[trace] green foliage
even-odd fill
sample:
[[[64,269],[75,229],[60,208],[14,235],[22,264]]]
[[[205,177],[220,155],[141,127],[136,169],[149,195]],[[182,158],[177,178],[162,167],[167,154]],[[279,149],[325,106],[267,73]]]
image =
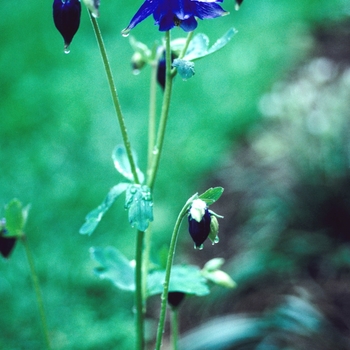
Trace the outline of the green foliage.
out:
[[[200,199],[206,202],[208,206],[212,204],[218,200],[221,196],[224,190],[222,187],[217,187],[215,188],[211,188],[209,189],[199,196]]]
[[[112,154],[112,157],[116,170],[127,179],[132,182],[134,179],[133,173],[132,173],[128,157],[124,146],[122,145],[117,145]],[[137,174],[140,182],[143,183],[144,179],[144,176],[140,169],[138,168],[137,163],[137,159],[136,154],[137,153],[133,152],[133,157],[134,157],[137,169]]]
[[[198,267],[191,265],[174,265],[172,268],[169,287],[169,292],[182,292],[189,295],[200,296],[204,296],[210,293],[207,283],[207,280],[202,276],[201,271]],[[161,294],[163,290],[163,284],[165,277],[165,271],[166,270],[162,271],[157,270],[150,273],[148,277],[148,296],[159,294]]]
[[[179,74],[184,81],[192,77],[195,73],[194,64],[192,61],[199,59],[214,53],[226,46],[233,36],[237,31],[233,28],[231,28],[209,48],[209,39],[206,35],[201,33],[194,36],[190,43],[185,55],[182,59],[175,59],[173,62],[173,67],[176,67]]]
[[[0,58],[2,94],[0,108],[0,203],[8,203],[15,195],[25,203],[32,203],[31,214],[26,226],[35,257],[55,349],[133,349],[133,339],[128,338],[133,328],[132,299],[128,293],[121,293],[93,278],[91,263],[87,261],[87,252],[90,246],[102,246],[110,241],[128,256],[134,252],[134,236],[125,217],[113,206],[99,223],[101,234],[87,238],[76,234],[83,218],[119,180],[114,181],[115,172],[110,161],[110,151],[121,142],[95,41],[86,12],[82,13],[81,27],[75,38],[69,55],[64,55],[61,40],[52,23],[50,3],[34,2],[21,2],[14,12],[14,2],[3,2],[0,27],[2,54]],[[176,210],[189,194],[205,188],[208,176],[219,169],[220,163],[228,159],[231,143],[259,119],[257,104],[262,94],[316,47],[311,33],[315,25],[333,26],[333,20],[344,18],[344,0],[260,1],[245,1],[238,12],[222,18],[214,24],[210,21],[199,23],[199,30],[214,40],[233,24],[240,31],[232,45],[196,63],[196,76],[188,81],[175,80],[176,92],[172,103],[165,149],[154,195],[159,226],[154,227],[154,252],[169,241],[169,233],[176,218]],[[132,53],[125,38],[118,35],[136,9],[133,2],[120,3],[103,1],[100,10],[100,23],[117,81],[131,141],[140,157],[140,168],[145,169],[145,144],[142,140],[146,129],[145,92],[149,84],[147,69],[137,77],[132,75],[128,58]],[[2,300],[0,348],[6,350],[20,349],[40,349],[41,329],[32,320],[37,311],[24,261],[23,250],[17,247],[10,264],[1,262],[0,295]],[[235,274],[239,275],[240,283],[247,280],[248,274],[261,275],[273,265],[266,252],[256,255],[255,249],[234,262]],[[253,232],[258,232],[259,240],[248,235],[246,240],[260,248],[263,231],[257,222],[260,217],[282,217],[284,206],[276,204],[276,211],[260,206],[260,216],[249,222]],[[148,24],[134,29],[134,35],[152,48],[156,32],[150,19]],[[281,269],[288,266],[277,252],[273,264]],[[218,249],[227,250],[230,256],[237,245],[219,244]],[[311,246],[303,239],[304,245],[296,244],[293,253]],[[180,252],[190,264],[194,257],[181,248]],[[231,232],[222,228],[223,244]],[[28,13],[40,15],[40,20],[28,17]],[[180,247],[188,237],[184,235],[179,238]],[[207,301],[215,304],[214,294]],[[228,179],[238,174],[226,173]],[[271,242],[271,235],[266,235],[266,241]],[[114,227],[118,214],[118,229]],[[348,257],[347,249],[341,256]],[[235,190],[226,193],[241,193]]]
[[[119,183],[119,184],[111,188],[103,202],[97,208],[92,211],[88,213],[85,219],[86,221],[80,229],[79,232],[82,234],[86,234],[90,235],[92,234],[104,215],[114,202],[118,196],[120,196],[124,191],[130,187],[130,184],[126,183]]]
[[[202,33],[195,35],[193,39],[192,39],[184,57],[182,58],[185,60],[192,61],[207,56],[216,52],[228,44],[231,39],[237,32],[235,28],[231,28],[220,38],[209,48],[209,37]]]
[[[102,279],[106,279],[112,282],[119,289],[127,291],[135,291],[134,276],[134,268],[132,263],[118,250],[112,247],[101,248],[95,247],[90,249],[92,258],[102,265],[94,269],[95,273]],[[201,271],[198,267],[190,265],[175,265],[172,269],[169,290],[170,292],[174,291],[181,292],[191,295],[202,296],[209,294],[209,289],[207,285],[207,280],[202,276]],[[147,281],[147,295],[150,296],[163,293],[163,284],[165,277],[165,270],[154,270],[149,273]]]
[[[96,274],[102,279],[106,279],[110,281],[117,287],[122,290],[131,291],[135,291],[134,274],[134,267],[132,267],[130,263],[125,256],[116,249],[112,247],[101,248],[97,247],[92,247],[90,251],[92,258],[96,260],[101,266],[94,269]]]
[[[131,226],[136,228],[141,231],[145,231],[148,227],[150,221],[153,221],[153,206],[152,195],[150,190],[148,186],[144,185],[130,185],[127,189],[126,193],[125,208],[129,210],[128,214],[129,222]]]

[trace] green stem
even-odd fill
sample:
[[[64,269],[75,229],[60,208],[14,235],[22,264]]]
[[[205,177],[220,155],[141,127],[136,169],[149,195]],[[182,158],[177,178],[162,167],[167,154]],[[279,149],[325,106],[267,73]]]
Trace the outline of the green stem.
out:
[[[178,308],[173,308],[171,311],[171,327],[172,345],[172,350],[178,350],[178,341],[179,329],[179,325]]]
[[[147,175],[149,175],[149,170],[151,166],[155,144],[156,136],[156,107],[157,77],[158,59],[156,54],[155,59],[151,66],[152,70],[151,72],[150,91],[149,117],[148,140],[148,160]]]
[[[40,288],[38,276],[36,272],[35,267],[34,260],[25,235],[21,236],[21,241],[25,249],[26,254],[30,270],[31,277],[36,296],[39,311],[42,327],[44,337],[47,349],[51,349],[49,333],[46,319],[43,300]]]
[[[90,11],[88,11],[98,44],[102,58],[112,98],[118,120],[124,144],[131,169],[134,178],[134,182],[137,184],[141,183],[139,181],[135,163],[133,156],[131,147],[130,142],[128,136],[126,127],[119,100],[110,65],[106,51],[102,36],[96,18],[93,17]]]
[[[163,284],[164,288],[161,297],[161,307],[158,326],[157,332],[156,345],[155,349],[158,350],[161,348],[163,332],[164,332],[164,328],[166,316],[167,302],[168,295],[171,270],[173,263],[178,236],[180,227],[182,220],[187,214],[187,212],[193,200],[197,196],[195,195],[188,200],[185,205],[180,212],[174,227],[170,244],[168,255],[166,268],[165,275],[165,279]]]
[[[149,175],[147,183],[147,186],[152,189],[154,185],[155,180],[158,168],[164,140],[167,121],[168,116],[169,112],[172,88],[172,84],[171,63],[170,31],[165,32],[166,67],[166,79],[161,114],[159,127],[157,135],[157,139],[156,144],[153,150],[153,160],[149,169]]]
[[[136,263],[135,272],[135,301],[136,323],[136,349],[140,350],[144,349],[144,320],[145,306],[143,288],[143,252],[143,246],[144,232],[140,231],[137,231],[136,251],[135,258]]]

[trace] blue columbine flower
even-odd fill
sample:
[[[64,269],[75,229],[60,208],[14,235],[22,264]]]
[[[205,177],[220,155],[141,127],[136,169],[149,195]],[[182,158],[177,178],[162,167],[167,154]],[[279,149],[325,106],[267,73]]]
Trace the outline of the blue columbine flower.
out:
[[[219,17],[228,14],[218,3],[224,0],[201,0],[197,1],[193,0],[145,0],[145,1],[134,16],[131,21],[128,27],[123,30],[123,34],[125,35],[139,23],[152,14],[155,21],[155,25],[159,25],[159,31],[167,31],[171,29],[175,26],[180,26],[185,32],[193,31],[197,26],[197,21],[195,17],[202,19],[209,19]]]
[[[68,47],[77,31],[79,27],[80,22],[81,10],[81,5],[80,0],[54,0],[53,7],[53,15],[54,23],[56,27],[63,37],[65,46],[65,52],[69,52]]]

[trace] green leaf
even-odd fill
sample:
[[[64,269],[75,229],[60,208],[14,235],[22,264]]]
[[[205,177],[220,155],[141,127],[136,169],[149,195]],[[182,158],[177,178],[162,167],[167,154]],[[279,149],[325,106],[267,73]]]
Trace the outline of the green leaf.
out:
[[[5,207],[5,217],[6,223],[7,237],[17,237],[23,235],[23,229],[25,225],[28,216],[29,206],[23,207],[21,202],[17,199],[14,199],[8,203]]]
[[[122,290],[129,291],[135,291],[134,274],[134,269],[127,258],[120,252],[115,248],[110,246],[105,248],[95,247],[90,248],[91,257],[98,262],[101,266],[94,269],[94,273],[102,279],[106,279],[110,281],[118,288]]]
[[[222,187],[214,187],[216,188],[211,188],[209,189],[199,196],[199,198],[206,202],[209,206],[210,205],[212,204],[220,198],[224,190]]]
[[[208,295],[210,291],[207,285],[206,280],[201,274],[200,270],[197,266],[189,265],[176,265],[172,267],[169,288],[169,292],[182,292],[186,294],[200,296]],[[163,293],[163,285],[165,277],[165,270],[157,270],[149,273],[147,282],[147,290],[148,296],[159,294]]]
[[[175,59],[172,64],[173,67],[176,67],[179,74],[182,78],[184,80],[186,80],[192,77],[195,73],[194,67],[194,63],[190,61],[182,59]]]
[[[104,215],[114,202],[118,196],[126,190],[130,184],[126,183],[119,183],[119,184],[111,188],[103,202],[95,209],[88,213],[85,219],[86,220],[80,229],[78,233],[91,235]]]
[[[131,226],[136,228],[141,231],[145,231],[148,227],[150,221],[153,221],[153,206],[152,195],[150,190],[148,186],[134,185],[130,185],[127,189],[126,194],[125,208],[129,210],[128,214],[129,222]]]
[[[211,54],[217,51],[226,46],[233,36],[233,35],[237,33],[236,29],[230,28],[224,35],[215,42],[213,46],[209,50],[209,38],[204,34],[200,33],[195,36],[191,41],[185,55],[182,59],[192,61],[206,56]]]
[[[132,172],[131,169],[128,157],[124,146],[123,145],[119,145],[113,150],[112,154],[112,158],[114,163],[114,165],[118,172],[126,178],[131,181],[134,181],[134,177]],[[140,169],[138,168],[137,163],[137,158],[135,152],[132,152],[135,163],[136,169],[138,176],[140,182],[143,183],[144,179],[144,176]]]

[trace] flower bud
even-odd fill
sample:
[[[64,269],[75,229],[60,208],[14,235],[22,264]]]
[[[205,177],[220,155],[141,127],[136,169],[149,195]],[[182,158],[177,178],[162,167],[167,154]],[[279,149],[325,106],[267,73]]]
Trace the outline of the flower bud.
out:
[[[182,292],[169,292],[168,295],[168,302],[170,306],[174,309],[178,308],[181,303],[184,299],[186,294]]]
[[[195,248],[202,249],[202,245],[209,235],[210,229],[211,216],[208,209],[206,204],[203,200],[199,199],[193,200],[192,205],[189,211],[188,221],[189,223],[189,232],[195,244]]]
[[[80,22],[81,10],[81,5],[80,0],[54,0],[53,7],[53,15],[54,23],[56,27],[61,34],[64,40],[65,47],[65,53],[69,53],[69,45],[71,42],[79,27]]]
[[[144,67],[146,63],[143,56],[140,52],[135,52],[132,56],[131,60],[131,64],[132,68],[134,74],[138,74],[143,67]]]
[[[243,0],[236,0],[235,3],[235,10],[239,10],[241,3],[242,5]]]
[[[7,233],[8,233],[5,227],[5,221],[3,218],[0,222],[0,251],[1,255],[5,258],[8,258],[14,247],[16,242],[16,238],[14,237],[6,237]]]

